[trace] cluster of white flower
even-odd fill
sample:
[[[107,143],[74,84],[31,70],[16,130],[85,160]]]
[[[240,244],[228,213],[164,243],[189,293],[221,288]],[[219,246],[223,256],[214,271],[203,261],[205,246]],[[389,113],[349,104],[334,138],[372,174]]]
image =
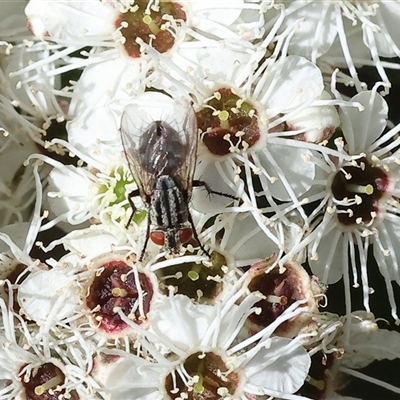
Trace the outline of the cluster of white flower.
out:
[[[380,385],[386,399],[400,398],[400,388],[357,371],[377,360],[400,360],[400,332],[380,328],[370,301],[375,283],[370,280],[370,265],[378,265],[394,325],[400,325],[395,294],[400,282],[400,126],[388,121],[389,70],[400,69],[400,1],[322,0],[52,0],[0,1],[0,161],[0,400],[179,400],[347,399],[345,389],[351,377]],[[345,312],[341,316],[323,310],[332,300],[327,285],[343,283]],[[380,80],[363,82],[358,73],[368,65]],[[354,307],[354,287],[363,300],[364,311]]]

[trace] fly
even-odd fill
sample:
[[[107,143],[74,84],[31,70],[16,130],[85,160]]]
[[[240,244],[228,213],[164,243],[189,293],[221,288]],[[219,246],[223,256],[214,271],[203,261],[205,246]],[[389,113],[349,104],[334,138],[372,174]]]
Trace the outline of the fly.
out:
[[[130,170],[139,188],[128,194],[128,199],[133,211],[126,226],[129,226],[136,208],[131,198],[140,195],[148,210],[148,222],[145,242],[138,261],[143,259],[149,238],[157,245],[164,246],[169,253],[178,254],[182,244],[187,243],[193,236],[198,243],[203,252],[209,256],[207,251],[199,240],[188,205],[191,198],[193,186],[204,186],[209,193],[224,194],[211,190],[205,182],[193,180],[195,167],[198,138],[196,117],[192,107],[188,105],[186,110],[180,105],[176,105],[174,111],[184,115],[182,126],[177,130],[164,120],[150,121],[144,129],[139,127],[147,123],[142,119],[146,117],[137,105],[132,104],[126,107],[121,119],[121,134],[123,146]]]

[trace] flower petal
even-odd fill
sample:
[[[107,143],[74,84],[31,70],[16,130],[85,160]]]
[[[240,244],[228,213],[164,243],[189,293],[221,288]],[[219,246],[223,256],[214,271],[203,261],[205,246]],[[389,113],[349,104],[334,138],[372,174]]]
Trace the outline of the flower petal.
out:
[[[337,34],[337,29],[335,21],[335,11],[333,6],[328,2],[315,1],[304,3],[305,5],[293,12],[293,9],[299,7],[299,2],[295,1],[288,7],[286,11],[288,15],[285,20],[283,27],[287,27],[296,24],[296,31],[290,41],[289,50],[291,54],[298,54],[310,58],[312,56],[316,59],[328,51]]]
[[[321,279],[325,283],[331,284],[335,283],[341,279],[343,274],[343,258],[334,255],[339,251],[343,251],[343,236],[341,232],[334,228],[333,230],[322,237],[317,250],[318,252],[318,259],[312,255],[309,258],[310,267],[313,273]]]
[[[265,91],[272,89],[271,94],[267,101],[267,112],[268,116],[273,117],[280,113],[286,113],[292,111],[301,106],[312,101],[320,96],[324,88],[322,76],[321,72],[318,67],[304,58],[299,56],[289,56],[275,64],[271,70],[270,75],[265,82]]]
[[[365,367],[376,360],[392,360],[400,358],[400,333],[395,331],[391,331],[380,329],[374,332],[361,332],[351,337],[352,344],[350,351],[343,358],[342,364],[349,368],[356,369],[360,369]]]
[[[366,151],[367,147],[371,145],[381,134],[385,128],[387,123],[386,121],[388,112],[388,107],[386,101],[375,91],[369,91],[360,93],[353,97],[350,101],[358,102],[365,107],[365,110],[360,112],[357,108],[351,107],[341,110],[346,118],[343,118],[343,133],[349,145],[349,153],[354,154]]]
[[[47,190],[48,196],[48,200],[51,210],[58,216],[67,213],[69,222],[75,220],[79,223],[83,221],[80,220],[86,216],[90,209],[90,204],[86,201],[90,192],[90,182],[83,169],[72,166],[66,166],[61,168],[54,168],[49,175],[49,184]]]
[[[247,265],[255,260],[267,258],[272,254],[277,252],[284,246],[275,235],[275,231],[270,227],[266,226],[260,215],[245,214],[244,213],[234,219],[235,215],[226,217],[221,225],[225,230],[224,236],[220,244],[221,249],[227,252],[239,262],[244,265]]]
[[[273,197],[283,201],[296,200],[290,195],[290,191],[297,197],[301,196],[311,188],[313,180],[315,176],[315,165],[311,162],[305,161],[312,156],[311,151],[301,148],[301,142],[298,142],[299,147],[284,146],[279,144],[274,144],[270,143],[264,152],[259,152],[260,163],[271,177],[278,178],[265,189],[269,190]]]
[[[25,10],[30,28],[34,34],[40,38],[47,36],[59,39],[70,39],[71,37],[82,38],[86,36],[111,34],[115,29],[113,22],[115,19],[115,9],[106,2],[100,2],[96,0],[88,0],[81,2],[67,0],[63,1],[43,0],[30,0]]]
[[[48,319],[52,319],[55,323],[65,318],[74,314],[78,307],[78,285],[74,285],[76,278],[75,276],[68,276],[60,271],[53,270],[47,271],[39,271],[31,274],[20,284],[18,292],[18,302],[26,315],[38,323],[48,323]]]
[[[301,346],[291,346],[291,349],[286,353],[286,346],[290,345],[291,341],[290,339],[274,337],[271,341],[271,348],[262,347],[258,352],[245,366],[245,373],[248,377],[249,384],[264,388],[268,394],[268,389],[285,393],[293,393],[299,389],[304,383],[311,365],[311,360],[306,350]],[[267,363],[276,356],[276,360],[265,367],[261,368],[262,364]]]
[[[176,295],[172,297],[164,298],[162,302],[156,305],[152,309],[148,314],[148,318],[151,324],[153,331],[162,338],[167,338],[178,347],[183,350],[193,349],[200,345],[201,341],[215,316],[215,307],[204,305],[194,305],[187,296],[180,295]]]

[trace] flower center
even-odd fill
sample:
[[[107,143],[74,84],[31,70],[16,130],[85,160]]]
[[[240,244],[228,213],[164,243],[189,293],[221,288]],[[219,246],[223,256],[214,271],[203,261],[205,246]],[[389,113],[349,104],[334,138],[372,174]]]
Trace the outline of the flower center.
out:
[[[126,53],[131,57],[135,58],[140,57],[140,45],[135,41],[139,38],[142,39],[145,43],[149,44],[161,53],[168,51],[174,45],[176,29],[181,25],[181,21],[186,21],[186,15],[179,3],[171,1],[161,1],[149,6],[148,0],[136,0],[133,6],[129,6],[120,14],[115,22],[116,28],[120,28],[120,31],[124,39],[123,42]]]
[[[254,145],[260,139],[260,133],[257,116],[256,112],[250,103],[245,101],[233,93],[231,89],[227,88],[222,88],[215,92],[213,96],[201,110],[197,114],[198,127],[203,133],[203,142],[212,154],[222,156],[230,153],[242,151]]]
[[[169,399],[174,399],[179,398],[191,400],[219,400],[225,398],[234,398],[235,391],[239,384],[239,373],[229,370],[225,363],[220,356],[212,352],[204,353],[198,352],[189,356],[185,361],[183,365],[185,372],[185,383],[182,379],[179,373],[175,378],[171,374],[167,376],[165,388],[170,395]]]
[[[128,170],[121,167],[116,167],[109,172],[109,174],[97,174],[98,179],[97,184],[94,203],[97,210],[92,211],[94,215],[101,215],[100,217],[101,222],[106,223],[111,220],[118,224],[126,225],[131,215],[131,209],[126,197],[131,191],[133,180]],[[132,221],[139,225],[145,218],[146,216],[146,210],[136,210]]]
[[[153,288],[149,278],[144,273],[137,273],[138,281],[135,277],[132,268],[122,261],[118,260],[114,260],[102,265],[103,272],[97,274],[89,289],[89,294],[86,298],[87,305],[92,311],[96,320],[100,322],[100,328],[107,333],[112,334],[118,333],[127,327],[126,323],[122,321],[118,313],[119,310],[139,325],[146,320],[146,316],[150,308],[150,303],[153,296]]]
[[[60,386],[64,384],[65,380],[65,376],[61,370],[52,363],[45,363],[31,371],[30,375],[24,375],[21,382],[25,390],[26,399],[33,400],[57,400],[61,398],[66,398],[74,400],[78,400],[79,398],[76,392],[72,391],[67,394],[65,389],[60,389]]]
[[[293,291],[295,287],[291,284],[289,275],[285,272],[281,274],[279,273],[278,269],[275,269],[268,273],[263,273],[253,278],[249,284],[249,290],[252,292],[258,291],[263,294],[267,298],[256,303],[255,307],[261,307],[261,313],[257,314],[254,313],[249,316],[250,321],[259,325],[265,327],[274,321],[295,301],[293,298]]]
[[[339,222],[346,226],[357,224],[370,224],[377,217],[380,210],[381,201],[385,194],[391,191],[393,187],[393,183],[385,171],[381,168],[372,166],[370,162],[365,158],[361,158],[351,165],[343,167],[340,171],[336,173],[333,179],[331,188],[337,211],[337,217]]]
[[[174,287],[176,293],[185,295],[195,301],[203,304],[207,304],[213,301],[222,289],[224,272],[223,271],[226,267],[226,259],[220,254],[214,251],[211,255],[210,262],[206,264],[193,262],[180,264],[160,269],[156,273],[160,283],[160,289],[166,295],[168,295],[170,286]]]

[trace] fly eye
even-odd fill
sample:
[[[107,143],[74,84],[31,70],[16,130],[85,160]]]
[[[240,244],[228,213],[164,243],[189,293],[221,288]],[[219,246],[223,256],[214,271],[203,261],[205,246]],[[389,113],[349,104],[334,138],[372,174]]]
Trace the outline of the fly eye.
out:
[[[193,233],[191,228],[187,227],[185,228],[181,228],[179,231],[179,239],[181,244],[187,243],[192,237]]]
[[[163,246],[165,242],[165,233],[162,231],[153,231],[150,233],[150,237],[153,242],[158,245]]]

